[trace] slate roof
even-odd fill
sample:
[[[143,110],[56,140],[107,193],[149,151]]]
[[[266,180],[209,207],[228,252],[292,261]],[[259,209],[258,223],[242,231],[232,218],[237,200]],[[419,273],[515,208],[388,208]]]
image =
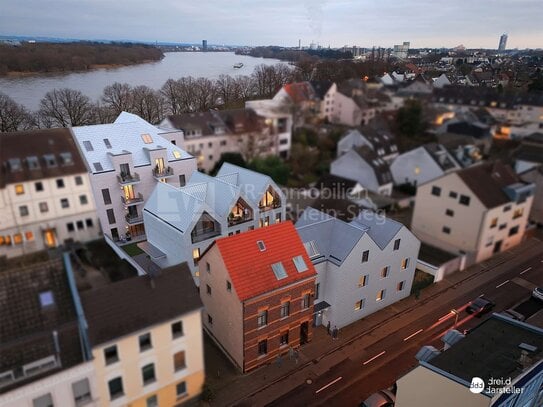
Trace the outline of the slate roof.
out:
[[[330,88],[333,84],[333,82],[327,81],[310,81],[311,86],[312,86],[316,96],[321,100],[322,100]]]
[[[207,136],[215,134],[215,129],[226,127],[221,118],[216,116],[214,111],[205,111],[207,112],[185,113],[168,116],[168,119],[174,128],[183,130],[186,138],[190,138],[189,131],[198,130],[202,136]]]
[[[390,169],[388,165],[383,159],[379,158],[375,151],[373,151],[369,146],[364,146],[353,149],[360,158],[370,165],[373,169],[379,185],[383,185],[389,183],[393,181],[392,175]]]
[[[457,169],[461,168],[453,156],[449,153],[445,147],[439,144],[435,143],[429,143],[422,146],[422,147],[443,171],[447,171],[453,169]]]
[[[171,143],[160,135],[167,132],[156,127],[135,115],[123,112],[114,123],[106,124],[73,127],[72,131],[91,173],[105,172],[114,170],[110,155],[116,155],[131,152],[133,161],[135,167],[151,164],[148,150],[166,148],[168,162],[186,159],[195,159],[191,155]],[[152,137],[152,143],[145,143],[142,137],[145,133]],[[92,151],[87,151],[86,140],[92,144]],[[101,163],[102,170],[96,169],[93,163]],[[107,146],[104,139],[110,140],[111,149]],[[176,150],[180,155],[179,159],[173,155]]]
[[[9,184],[77,174],[86,173],[87,169],[69,130],[64,128],[56,128],[0,133],[0,189]],[[39,164],[39,168],[31,169],[29,165],[28,157],[37,157]],[[47,166],[44,155],[54,155],[56,166]],[[19,159],[20,169],[16,170],[9,164],[12,159]],[[72,163],[64,162],[61,155],[68,152],[71,156]]]
[[[402,224],[392,219],[365,209],[350,223],[354,225],[359,225],[363,228],[367,228],[367,233],[378,246],[382,250],[389,244],[403,226]]]
[[[241,134],[251,132],[259,132],[264,130],[265,126],[265,119],[257,114],[253,109],[247,108],[239,108],[241,109],[220,110],[215,113],[219,116],[232,134]]]
[[[176,318],[188,313],[201,309],[202,305],[197,288],[195,286],[188,266],[184,263],[180,265],[162,270],[160,274],[153,279],[154,285],[149,276],[140,276],[127,279],[99,288],[82,292],[81,299],[88,325],[89,340],[92,345],[96,346]]]
[[[524,138],[521,143],[521,145],[517,148],[513,154],[513,156],[516,160],[520,160],[534,163],[538,163],[543,164],[543,133],[536,133]]]
[[[437,103],[459,104],[468,105],[493,107],[491,103],[496,102],[496,107],[501,108],[506,108],[510,109],[517,105],[543,106],[543,92],[533,92],[529,93],[517,92],[498,92],[497,89],[489,87],[450,86],[446,86],[440,89],[438,88],[434,89],[432,100]]]
[[[216,239],[215,243],[220,253],[237,295],[241,302],[257,296],[292,284],[305,279],[316,276],[316,272],[291,221],[286,221],[228,237]],[[271,266],[280,261],[284,267],[287,277],[277,280]],[[297,256],[302,256],[308,269],[303,272],[298,272],[292,259]],[[257,241],[263,241],[266,250],[260,251]]]

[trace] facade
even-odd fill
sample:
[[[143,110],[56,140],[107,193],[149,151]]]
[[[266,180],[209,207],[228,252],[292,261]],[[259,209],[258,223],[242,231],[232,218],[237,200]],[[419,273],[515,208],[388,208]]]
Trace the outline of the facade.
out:
[[[382,131],[377,131],[370,127],[364,127],[360,130],[356,129],[349,130],[337,143],[337,153],[338,157],[346,153],[350,150],[357,147],[366,146],[370,147],[378,157],[384,160],[388,163],[392,162],[398,155],[398,149],[394,137],[387,133]]]
[[[394,45],[394,47],[392,55],[393,55],[397,58],[402,59],[406,59],[408,55],[408,53],[410,46],[410,42],[403,42],[403,44],[399,45]]]
[[[279,356],[312,340],[312,327],[313,299],[315,287],[315,270],[291,221],[281,223],[232,236],[217,239],[202,256],[200,264],[205,264],[200,273],[200,295],[205,307],[204,327],[218,345],[243,373],[276,360]]]
[[[302,215],[296,224],[296,228],[305,246],[307,253],[317,272],[314,321],[316,325],[328,325],[341,328],[369,315],[410,295],[420,245],[420,241],[403,225],[380,214],[369,211],[363,211],[349,223],[335,218],[309,207]]]
[[[543,345],[543,329],[495,314],[491,318],[480,324],[465,336],[457,333],[459,340],[443,351],[431,352],[424,358],[423,352],[419,352],[419,365],[397,381],[396,407],[409,407],[413,406],[428,407],[439,405],[445,407],[509,407],[540,406],[543,402],[541,387],[543,383],[543,366],[541,349]],[[470,391],[473,378],[480,378],[484,386],[478,394]],[[497,380],[493,383],[492,378]]]
[[[375,116],[376,111],[374,107],[369,104],[365,97],[366,89],[358,89],[348,83],[340,85],[332,84],[324,96],[321,106],[321,116],[325,118],[331,123],[341,124],[349,126],[358,126],[366,124]]]
[[[501,52],[505,51],[508,37],[508,35],[504,33],[500,37],[498,51]]]
[[[523,238],[533,200],[534,185],[522,182],[514,173],[510,167],[498,162],[491,162],[477,165],[443,176],[418,187],[413,217],[411,226],[414,234],[423,241],[446,251],[467,255],[469,265],[489,258],[493,255],[519,244]]]
[[[193,285],[189,270],[183,266],[161,271],[160,275],[135,277],[81,293],[81,300],[88,324],[88,337],[92,352],[94,369],[97,377],[97,390],[101,406],[129,406],[137,407],[160,406],[172,406],[191,400],[200,394],[205,378],[204,370],[201,316],[201,304],[197,290]]]
[[[68,129],[45,129],[27,131],[0,133],[0,257],[13,257],[50,248],[74,241],[88,241],[98,238],[101,234],[90,182],[85,165]]]
[[[143,213],[148,241],[139,246],[150,255],[152,260],[160,267],[167,267],[184,262],[188,263],[197,284],[199,275],[198,264],[201,255],[217,237],[230,235],[284,221],[286,214],[286,198],[270,177],[224,162],[215,178],[196,171],[186,186],[179,188],[166,184],[159,184],[145,206]]]
[[[0,404],[4,407],[26,407],[57,406],[77,407],[84,406],[94,407],[105,405],[100,403],[96,376],[81,328],[85,326],[76,306],[77,290],[64,269],[70,266],[59,258],[37,262],[24,266],[2,268],[0,275],[0,292],[4,293],[0,308],[0,317],[2,328],[0,332],[1,353],[0,364]]]
[[[135,115],[124,112],[112,124],[92,125],[72,128],[72,133],[86,164],[89,173],[99,219],[104,234],[108,241],[123,241],[145,237],[142,212],[143,206],[158,183],[170,184],[177,187],[185,184],[196,167],[196,159],[182,149],[183,135],[179,132],[161,130]]]

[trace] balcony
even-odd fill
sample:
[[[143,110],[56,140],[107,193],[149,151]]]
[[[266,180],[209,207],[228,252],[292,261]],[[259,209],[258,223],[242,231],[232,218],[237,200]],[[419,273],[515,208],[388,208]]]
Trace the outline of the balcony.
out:
[[[191,234],[191,239],[193,244],[207,240],[220,235],[221,234],[220,229],[211,229],[207,230],[201,231],[197,233],[196,234],[194,230]]]
[[[152,172],[153,172],[153,177],[158,180],[174,176],[174,172],[172,167],[165,167],[161,169],[157,168],[154,168]]]
[[[228,226],[230,227],[244,223],[253,220],[253,216],[250,214],[245,215],[235,216],[231,213],[228,219]]]
[[[138,214],[126,214],[125,217],[126,222],[131,225],[139,224],[143,223],[143,216]]]
[[[122,202],[126,207],[135,205],[142,204],[144,200],[143,201],[143,197],[141,193],[138,193],[136,197],[127,199],[125,196],[122,196],[121,198]]]
[[[136,173],[132,174],[120,173],[122,174],[117,176],[117,177],[119,184],[124,186],[125,185],[136,184],[140,182],[140,178],[138,174]]]
[[[260,204],[259,207],[260,211],[263,212],[271,210],[280,208],[281,207],[281,203],[278,201],[273,201],[271,204],[265,205]]]

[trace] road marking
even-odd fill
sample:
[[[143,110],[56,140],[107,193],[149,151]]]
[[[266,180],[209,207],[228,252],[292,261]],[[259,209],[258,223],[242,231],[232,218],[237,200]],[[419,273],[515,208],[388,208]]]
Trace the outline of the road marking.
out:
[[[509,282],[511,280],[507,280],[502,283],[496,286],[496,288],[499,288]]]
[[[317,390],[315,393],[316,394],[317,394],[322,391],[334,384],[342,379],[341,375],[340,377],[339,377],[335,379],[331,382]]]
[[[403,341],[406,341],[410,339],[423,331],[425,329],[420,329],[414,333],[403,339]]]
[[[451,317],[451,313],[449,311],[449,313],[445,315],[438,319],[438,322],[450,317]]]
[[[533,267],[528,267],[528,268],[521,272],[520,271],[520,275],[521,275],[531,270],[532,268]]]
[[[378,358],[386,353],[386,351],[382,351],[382,352],[378,354],[370,359],[364,362],[363,365],[365,365],[369,363]]]

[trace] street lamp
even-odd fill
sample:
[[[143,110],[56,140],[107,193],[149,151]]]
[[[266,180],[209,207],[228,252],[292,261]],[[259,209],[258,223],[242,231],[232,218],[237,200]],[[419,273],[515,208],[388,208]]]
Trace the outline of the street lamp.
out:
[[[456,329],[458,321],[459,313],[456,309],[453,309],[449,312],[455,315],[455,322],[453,328],[454,329]]]

